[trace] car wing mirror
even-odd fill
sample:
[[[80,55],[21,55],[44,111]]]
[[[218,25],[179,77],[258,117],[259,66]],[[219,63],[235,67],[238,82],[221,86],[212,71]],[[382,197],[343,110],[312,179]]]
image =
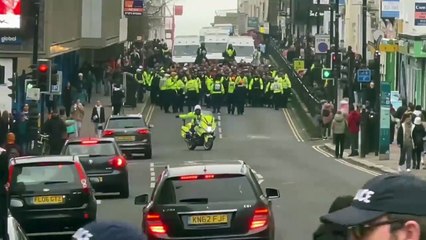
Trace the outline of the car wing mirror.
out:
[[[97,129],[102,131],[103,129],[104,131],[104,128],[102,124],[99,124],[97,127]]]
[[[153,124],[149,124],[148,127],[150,128],[154,128],[154,125]]]
[[[268,199],[275,199],[280,198],[280,194],[279,190],[272,188],[266,188],[266,195]]]
[[[149,201],[148,194],[144,194],[142,195],[136,196],[134,202],[135,205],[144,205],[148,204]]]

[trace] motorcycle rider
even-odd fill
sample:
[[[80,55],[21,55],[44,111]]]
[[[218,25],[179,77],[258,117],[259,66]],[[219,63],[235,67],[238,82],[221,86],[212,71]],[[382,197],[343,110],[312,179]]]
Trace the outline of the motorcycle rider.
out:
[[[190,133],[191,135],[187,135],[187,138],[190,138],[190,136],[195,133],[195,126],[196,128],[199,124],[202,118],[201,110],[202,110],[200,105],[196,105],[193,112],[188,112],[190,113],[184,114],[176,115],[176,118],[180,118],[184,120],[187,119],[192,119],[190,130]]]

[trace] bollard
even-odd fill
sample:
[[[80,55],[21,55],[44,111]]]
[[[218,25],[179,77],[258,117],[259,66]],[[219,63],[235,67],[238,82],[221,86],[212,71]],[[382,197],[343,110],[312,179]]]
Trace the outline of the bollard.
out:
[[[360,132],[361,136],[360,138],[361,142],[360,147],[360,157],[364,159],[368,151],[368,145],[367,134],[368,136],[367,127],[369,119],[369,114],[364,105],[361,114],[361,122],[360,126],[361,128]]]

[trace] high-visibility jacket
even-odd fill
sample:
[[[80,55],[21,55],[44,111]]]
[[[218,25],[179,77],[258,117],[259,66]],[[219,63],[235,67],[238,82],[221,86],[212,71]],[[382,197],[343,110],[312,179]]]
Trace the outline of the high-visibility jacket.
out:
[[[223,84],[220,80],[215,80],[211,85],[210,90],[211,88],[210,93],[213,94],[224,94],[225,92],[225,90]]]
[[[185,88],[187,92],[196,92],[198,94],[200,90],[199,85],[197,79],[190,79],[190,80],[186,82]]]
[[[134,73],[134,77],[137,82],[142,85],[145,84],[145,81],[143,77],[143,74],[140,73],[136,73],[135,75]]]
[[[142,76],[146,85],[149,86],[153,85],[152,84],[152,81],[154,76],[153,74],[147,71],[144,71],[143,74],[143,76]]]
[[[179,91],[183,91],[185,87],[185,83],[180,79],[177,79],[175,82],[175,90]]]
[[[233,57],[235,53],[235,50],[233,49],[228,49],[226,50],[228,57]]]
[[[211,87],[213,82],[213,78],[212,78],[208,76],[206,76],[205,83],[207,87],[207,89],[210,93],[211,91]]]
[[[230,79],[228,83],[228,93],[232,94],[233,93],[234,93],[236,85],[236,81],[232,79]]]
[[[269,80],[265,88],[265,93],[268,93],[270,89],[271,84],[271,80],[270,82]]]
[[[164,85],[163,85],[161,90],[175,90],[175,82],[173,78],[171,77],[167,78],[167,79]]]
[[[273,79],[274,78],[277,76],[277,72],[278,71],[274,70],[270,72]]]
[[[249,85],[249,90],[253,90],[254,89],[259,90],[263,90],[263,80],[264,79],[260,78],[255,77],[257,78],[252,78]]]
[[[275,94],[282,94],[283,92],[283,88],[281,83],[277,80],[278,81],[273,82],[270,87],[272,92]]]
[[[285,91],[285,89],[289,89],[293,86],[291,86],[291,82],[287,74],[285,74],[285,75],[282,82],[282,86]]]

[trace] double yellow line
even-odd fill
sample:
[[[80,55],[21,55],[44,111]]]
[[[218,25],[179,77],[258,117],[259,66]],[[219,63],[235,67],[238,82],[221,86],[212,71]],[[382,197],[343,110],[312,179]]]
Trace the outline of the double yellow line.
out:
[[[145,118],[145,122],[148,124],[150,123],[153,113],[155,109],[155,105],[150,105],[146,116]]]
[[[289,125],[291,130],[293,133],[295,137],[298,142],[304,142],[304,141],[295,124],[294,123],[288,110],[289,109],[282,109],[282,110],[287,121]]]

